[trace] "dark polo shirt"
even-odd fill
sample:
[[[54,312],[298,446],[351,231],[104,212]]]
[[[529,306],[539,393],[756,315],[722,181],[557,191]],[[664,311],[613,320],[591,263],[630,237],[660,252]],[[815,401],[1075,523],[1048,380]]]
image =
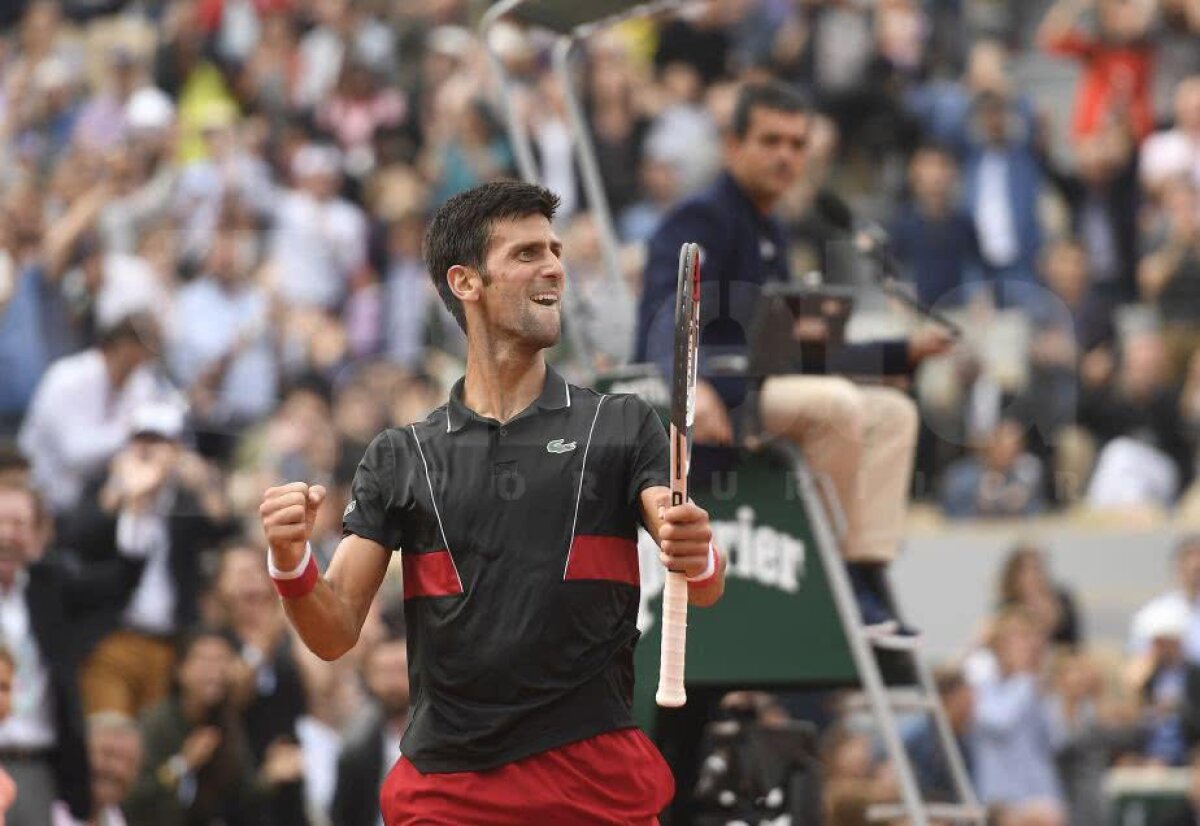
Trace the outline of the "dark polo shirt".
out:
[[[606,395],[570,385],[549,367],[542,393],[524,412],[505,424],[475,415],[463,405],[461,379],[446,403],[414,426],[383,431],[369,446],[356,473],[343,530],[403,551],[404,590],[413,703],[411,721],[402,740],[402,753],[422,772],[479,771],[632,724],[633,651],[638,635],[639,574],[636,541],[641,490],[668,482],[669,450],[665,429],[651,408],[635,395]]]

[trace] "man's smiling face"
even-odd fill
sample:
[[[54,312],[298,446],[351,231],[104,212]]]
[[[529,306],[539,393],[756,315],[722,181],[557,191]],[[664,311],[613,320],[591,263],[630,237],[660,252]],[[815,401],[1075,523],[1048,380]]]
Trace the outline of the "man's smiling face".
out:
[[[549,348],[558,342],[561,330],[561,302],[566,273],[561,260],[562,242],[554,232],[549,220],[541,214],[532,214],[519,218],[497,221],[492,224],[485,265],[484,286],[480,299],[480,307],[491,339],[498,337],[515,339],[538,348]]]

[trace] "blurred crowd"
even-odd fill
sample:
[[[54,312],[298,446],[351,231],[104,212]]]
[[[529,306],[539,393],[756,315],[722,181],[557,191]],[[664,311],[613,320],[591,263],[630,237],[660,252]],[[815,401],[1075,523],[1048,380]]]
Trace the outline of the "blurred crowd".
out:
[[[365,445],[384,426],[409,423],[437,405],[462,366],[463,337],[434,294],[420,254],[426,217],[455,192],[515,171],[494,75],[471,25],[483,5],[460,0],[24,0],[0,8],[0,591],[0,621],[14,695],[0,733],[0,762],[22,790],[16,805],[98,823],[183,823],[376,823],[375,790],[395,751],[407,706],[401,593],[391,578],[355,654],[333,665],[316,660],[291,638],[265,569],[255,507],[268,484],[298,478],[330,488],[312,544],[323,565],[337,545],[348,486]],[[823,271],[826,282],[859,283],[835,231],[811,206],[827,186],[888,227],[908,287],[919,299],[968,321],[964,344],[922,373],[914,387],[926,424],[914,490],[953,518],[1023,516],[1066,507],[1200,511],[1194,480],[1200,437],[1200,5],[1198,0],[729,0],[691,3],[682,15],[619,25],[586,43],[576,73],[620,243],[621,279],[610,281],[573,158],[564,97],[549,76],[545,34],[502,23],[490,45],[515,81],[515,114],[529,130],[545,183],[563,195],[561,233],[588,351],[558,354],[581,380],[629,360],[643,245],[670,206],[714,176],[737,82],[767,75],[795,82],[816,104],[806,179],[784,208],[795,272]],[[1190,716],[1194,599],[1200,551],[1181,550],[1179,592],[1138,616],[1124,703],[1110,702],[1072,610],[1035,552],[1015,555],[999,595],[1000,613],[962,672],[940,679],[984,797],[1009,806],[999,823],[1095,823],[1096,779],[1114,759],[1184,765],[1200,726]],[[831,788],[869,799],[891,783],[860,733],[843,720],[822,751]],[[1078,75],[1049,109],[1038,71]],[[1068,647],[1047,672],[1049,641]],[[851,824],[855,806],[828,801]]]

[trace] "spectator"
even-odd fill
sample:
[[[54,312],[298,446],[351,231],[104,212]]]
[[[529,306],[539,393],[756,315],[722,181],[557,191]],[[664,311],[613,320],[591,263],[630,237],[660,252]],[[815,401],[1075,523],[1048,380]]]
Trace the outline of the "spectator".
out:
[[[0,434],[7,436],[16,435],[40,379],[51,361],[49,337],[45,328],[44,311],[47,306],[58,301],[56,279],[48,277],[46,270],[34,261],[24,264],[13,254],[19,252],[10,241],[11,232],[6,225],[0,232]],[[11,218],[5,214],[3,224]]]
[[[228,504],[220,484],[221,477],[199,457],[182,449],[183,414],[176,406],[144,405],[135,412],[130,441],[115,457],[107,474],[93,480],[79,509],[63,530],[71,545],[87,560],[119,559],[133,566],[133,587],[123,597],[105,604],[82,635],[81,646],[90,652],[80,681],[87,712],[114,711],[133,718],[166,695],[172,670],[173,636],[197,620],[202,554],[230,530]]]
[[[87,723],[88,750],[92,792],[94,803],[93,816],[85,822],[87,826],[126,826],[127,822],[124,812],[124,804],[141,769],[142,757],[142,737],[136,721],[119,714],[104,713],[91,716]],[[52,826],[78,826],[64,805],[60,803],[55,808]]]
[[[638,175],[643,169],[643,146],[649,120],[638,107],[638,93],[643,90],[628,47],[619,37],[599,35],[592,39],[593,47],[589,51],[588,95],[589,119],[599,167],[605,184],[605,192],[614,215],[620,215],[638,200],[644,187],[639,185]]]
[[[234,696],[255,764],[260,766],[269,750],[276,743],[294,743],[297,738],[297,723],[307,710],[306,691],[281,606],[262,563],[264,551],[253,544],[236,540],[222,551],[214,585],[231,636],[238,646],[238,657],[235,663]]]
[[[1011,517],[1037,514],[1045,508],[1042,463],[1025,449],[1024,426],[1012,419],[1002,419],[974,455],[955,462],[946,470],[941,497],[942,508],[950,518],[986,517]]]
[[[945,753],[932,716],[924,715],[919,722],[904,733],[904,746],[911,758],[923,798],[929,801],[955,802],[959,800],[960,793],[945,757]],[[968,744],[974,716],[974,692],[962,673],[956,670],[942,670],[935,674],[938,696],[960,754],[964,758],[970,779],[969,751]]]
[[[1036,416],[1041,434],[1059,435],[1061,429],[1074,423],[1078,413],[1082,365],[1089,360],[1110,358],[1115,336],[1111,304],[1093,290],[1086,251],[1080,244],[1071,239],[1053,241],[1044,250],[1041,261],[1042,278],[1049,289],[1034,306],[1031,318],[1034,330],[1030,348],[1031,385],[1029,396],[1037,401]]]
[[[1050,643],[1076,649],[1082,644],[1082,633],[1075,601],[1066,587],[1054,583],[1047,568],[1045,552],[1036,546],[1018,545],[1009,555],[1003,567],[999,581],[998,606],[1001,610],[1020,607],[1036,620]]]
[[[385,348],[390,359],[409,370],[415,370],[419,367],[424,348],[427,317],[435,304],[421,253],[425,224],[424,216],[410,213],[399,217],[387,230],[387,266],[384,283],[386,305]]]
[[[263,217],[274,216],[278,207],[277,190],[266,162],[247,147],[238,131],[235,108],[229,101],[213,100],[200,107],[193,117],[199,134],[199,155],[179,171],[179,179],[173,195],[172,206],[181,226],[181,256],[188,264],[202,264],[221,221],[222,214],[229,203],[243,204],[252,214]]]
[[[1007,94],[988,91],[976,97],[973,103],[972,121],[978,136],[971,141],[964,162],[964,201],[972,218],[978,239],[984,278],[999,283],[997,299],[1002,306],[1025,306],[1034,292],[1027,287],[1035,282],[1035,268],[1042,238],[1040,220],[1036,208],[1043,189],[1044,179],[1035,148],[1036,128],[1032,113],[1025,111]]]
[[[1181,538],[1174,549],[1175,587],[1151,600],[1135,614],[1130,628],[1129,649],[1134,656],[1143,656],[1150,650],[1153,640],[1149,630],[1161,625],[1161,616],[1172,617],[1180,614],[1188,619],[1183,634],[1184,653],[1189,661],[1200,663],[1200,617],[1195,607],[1200,599],[1200,535],[1190,535]]]
[[[1178,388],[1170,381],[1166,345],[1161,337],[1150,332],[1125,339],[1120,372],[1111,383],[1086,390],[1081,401],[1080,421],[1096,435],[1102,446],[1087,493],[1088,504],[1097,508],[1152,506],[1165,507],[1172,503],[1191,475],[1189,454],[1182,430]]]
[[[89,577],[90,570],[71,578],[47,551],[51,524],[38,496],[31,488],[7,484],[0,488],[0,633],[13,644],[12,712],[0,725],[0,766],[15,782],[20,792],[7,820],[15,826],[48,824],[53,801],[63,799],[75,819],[85,820],[92,810],[83,722],[76,680],[77,658],[69,615],[109,586],[104,576]]]
[[[335,93],[318,108],[317,123],[335,136],[341,149],[347,153],[347,162],[352,165],[354,174],[361,175],[369,172],[374,165],[373,142],[377,131],[400,126],[405,116],[407,104],[401,92],[384,85],[377,71],[358,58],[345,63]]]
[[[175,659],[173,690],[170,695],[146,714],[141,725],[146,749],[142,769],[127,802],[129,826],[171,826],[219,821],[233,826],[253,826],[305,824],[298,746],[277,745],[271,750],[257,775],[248,743],[231,703],[234,650],[226,636],[202,629],[184,636]]]
[[[432,205],[440,205],[454,195],[478,184],[506,176],[512,168],[512,156],[493,113],[485,100],[474,98],[460,104],[448,97],[440,103],[443,108],[436,116],[435,126],[439,131],[437,143],[429,148],[422,161],[425,177],[433,183]]]
[[[637,312],[633,296],[620,275],[608,273],[604,268],[598,228],[590,215],[579,215],[564,231],[564,263],[573,278],[572,290],[577,309],[576,335],[597,370],[608,370],[630,361],[631,347],[635,337]]]
[[[39,384],[20,433],[20,446],[32,462],[35,482],[45,492],[48,502],[58,513],[76,505],[86,478],[101,469],[127,438],[134,409],[159,394],[148,363],[159,353],[157,324],[147,316],[133,314],[105,330],[99,346],[59,360],[52,365]]]
[[[74,125],[73,140],[88,150],[95,152],[105,152],[113,149],[125,138],[128,126],[126,116],[127,107],[134,93],[146,85],[141,60],[128,47],[118,46],[110,51],[108,71],[101,76],[111,84],[110,88],[98,90],[81,111]]]
[[[375,826],[379,819],[377,802],[382,781],[399,755],[400,739],[407,724],[409,712],[409,692],[407,642],[403,637],[392,637],[374,643],[363,659],[363,673],[372,702],[351,725],[338,760],[338,778],[331,819],[339,826]]]
[[[1076,168],[1072,171],[1063,170],[1046,152],[1050,147],[1043,147],[1043,161],[1050,179],[1066,202],[1071,214],[1072,231],[1086,255],[1089,274],[1093,289],[1110,303],[1133,301],[1136,296],[1139,192],[1136,144],[1126,120],[1116,120],[1108,128],[1080,140],[1076,155]]]
[[[1110,709],[1105,706],[1101,678],[1095,663],[1085,654],[1070,654],[1063,658],[1056,670],[1053,695],[1049,704],[1049,718],[1056,750],[1056,761],[1067,802],[1070,823],[1074,826],[1103,823],[1105,819],[1104,790],[1105,773],[1115,757],[1122,754],[1135,756],[1144,738],[1136,717],[1130,720],[1114,719]]]
[[[718,128],[712,115],[703,105],[703,87],[700,77],[692,66],[681,62],[675,62],[663,67],[661,81],[664,99],[660,109],[648,128],[643,149],[644,154],[654,157],[673,159],[680,174],[680,186],[682,194],[690,194],[710,183],[719,169],[720,153]]]
[[[999,804],[1016,813],[1036,812],[1043,824],[1065,824],[1064,798],[1054,763],[1053,744],[1044,706],[1045,700],[1039,681],[1046,639],[1037,621],[1022,609],[1009,609],[998,616],[993,627],[990,647],[997,663],[997,674],[975,685],[975,725],[971,737],[972,760],[980,798],[988,805]]]
[[[299,80],[293,103],[302,110],[310,111],[316,108],[334,89],[348,55],[353,55],[359,34],[350,0],[323,0],[314,6],[315,25],[302,38],[297,55]]]
[[[1127,112],[1135,135],[1140,142],[1153,128],[1152,84],[1153,44],[1146,38],[1154,5],[1123,0],[1096,0],[1096,33],[1083,33],[1078,25],[1078,18],[1086,5],[1076,0],[1058,0],[1045,16],[1037,35],[1039,45],[1050,53],[1079,60],[1085,68],[1077,94],[1073,128],[1076,138],[1085,138],[1103,130],[1113,117],[1122,117]]]
[[[930,144],[920,148],[913,154],[909,167],[909,186],[912,197],[900,210],[891,228],[895,254],[916,286],[917,297],[927,305],[954,306],[962,303],[969,297],[964,287],[981,276],[977,269],[978,245],[972,220],[957,204],[958,162],[948,149]]]
[[[905,91],[904,104],[910,116],[915,118],[926,141],[948,148],[961,160],[970,150],[972,110],[977,99],[985,95],[1010,95],[1015,93],[1009,65],[1009,54],[1005,46],[997,40],[981,39],[971,44],[966,70],[960,80],[934,77]],[[1017,111],[1029,111],[1032,107],[1032,101],[1025,95],[1017,95],[1016,104]]]
[[[1142,184],[1152,196],[1160,196],[1167,184],[1178,179],[1190,180],[1195,188],[1200,188],[1200,72],[1182,81],[1174,90],[1174,128],[1150,135],[1141,147],[1140,174]],[[1200,15],[1195,23],[1200,27]]]
[[[881,768],[875,760],[871,739],[865,734],[851,730],[843,726],[836,725],[825,733],[820,749],[821,761],[824,773],[823,784],[825,822],[840,824],[864,824],[868,822],[866,812],[870,804],[891,800],[896,790],[891,783],[881,781]]]
[[[272,250],[277,292],[288,306],[337,308],[345,296],[348,281],[367,260],[367,228],[365,219],[359,207],[339,197],[342,158],[340,152],[329,146],[308,145],[297,151],[292,162],[292,172],[297,186],[284,194],[278,207]]]
[[[629,204],[619,215],[618,232],[622,242],[644,244],[652,237],[669,208],[675,203],[680,193],[680,175],[675,163],[669,160],[646,156],[641,165],[640,181],[646,196]]]
[[[1185,728],[1184,711],[1194,704],[1195,698],[1188,696],[1196,681],[1192,666],[1186,661],[1183,641],[1191,623],[1190,612],[1179,603],[1160,601],[1140,611],[1135,621],[1135,633],[1149,642],[1144,654],[1130,665],[1129,676],[1146,712],[1147,741],[1143,752],[1149,760],[1160,765],[1181,765],[1186,758],[1189,734]]]
[[[1157,305],[1171,351],[1173,376],[1181,376],[1191,354],[1200,344],[1200,268],[1200,188],[1188,181],[1182,180],[1164,186],[1162,194],[1163,211],[1166,222],[1165,238],[1159,248],[1142,259],[1138,274],[1142,298]]]
[[[285,118],[300,76],[297,55],[297,26],[285,6],[268,9],[261,17],[260,35],[252,42],[250,54],[242,65],[238,80],[241,96],[274,120]]]
[[[207,426],[236,431],[268,414],[275,404],[279,372],[269,332],[269,300],[264,291],[250,280],[254,252],[251,239],[227,230],[218,232],[208,255],[204,274],[178,290],[167,331],[167,354],[175,378],[183,384],[191,400],[194,414]]]

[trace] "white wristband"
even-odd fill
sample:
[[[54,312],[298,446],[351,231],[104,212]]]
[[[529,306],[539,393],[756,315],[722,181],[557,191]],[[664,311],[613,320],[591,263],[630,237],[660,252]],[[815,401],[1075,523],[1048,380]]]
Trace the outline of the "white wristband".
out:
[[[705,580],[713,576],[716,570],[716,553],[713,545],[711,541],[708,550],[708,558],[706,567],[704,571],[698,575],[686,577],[688,582],[697,582]]]
[[[297,566],[291,570],[285,571],[278,570],[275,565],[272,553],[269,548],[267,557],[269,574],[272,579],[285,580],[296,579],[303,575],[312,557],[312,549],[310,543],[306,543],[305,553]]]

